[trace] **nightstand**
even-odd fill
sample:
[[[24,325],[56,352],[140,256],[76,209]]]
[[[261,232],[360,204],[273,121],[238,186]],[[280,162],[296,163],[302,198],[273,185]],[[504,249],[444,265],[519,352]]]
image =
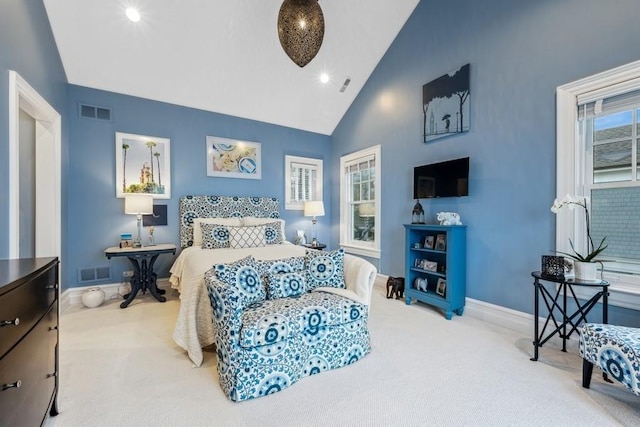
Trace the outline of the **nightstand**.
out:
[[[140,290],[144,293],[148,290],[160,302],[165,302],[164,291],[157,288],[157,275],[153,270],[153,266],[156,260],[159,255],[168,253],[175,254],[177,247],[173,244],[157,244],[159,245],[134,248],[130,248],[110,247],[105,250],[105,254],[108,259],[124,256],[128,258],[132,265],[134,270],[133,276],[131,280],[131,292],[124,296],[125,300],[119,307],[126,308],[135,297]]]
[[[321,251],[325,249],[327,247],[326,244],[318,243],[315,245],[311,244],[304,244],[303,246],[310,249],[320,250]]]

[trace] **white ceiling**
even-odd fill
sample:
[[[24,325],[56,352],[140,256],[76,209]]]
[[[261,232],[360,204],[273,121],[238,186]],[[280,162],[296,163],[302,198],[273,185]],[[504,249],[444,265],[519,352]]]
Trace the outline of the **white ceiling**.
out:
[[[279,44],[276,22],[282,0],[43,0],[69,83],[301,129],[327,135],[331,134],[417,4],[419,0],[324,0],[320,2],[325,17],[325,37],[319,53],[306,67],[300,68],[287,57]],[[136,6],[143,17],[137,25],[126,18],[124,11],[130,5]],[[332,78],[328,84],[320,84],[319,77],[324,71]],[[339,90],[347,76],[352,82],[343,94]]]

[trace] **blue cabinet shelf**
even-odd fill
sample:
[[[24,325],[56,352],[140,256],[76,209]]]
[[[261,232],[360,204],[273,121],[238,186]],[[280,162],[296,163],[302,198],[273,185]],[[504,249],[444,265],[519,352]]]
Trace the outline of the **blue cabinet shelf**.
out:
[[[449,321],[453,316],[453,312],[461,316],[464,310],[466,294],[466,226],[450,226],[415,224],[405,224],[405,301],[408,306],[415,300],[443,309],[445,316]]]

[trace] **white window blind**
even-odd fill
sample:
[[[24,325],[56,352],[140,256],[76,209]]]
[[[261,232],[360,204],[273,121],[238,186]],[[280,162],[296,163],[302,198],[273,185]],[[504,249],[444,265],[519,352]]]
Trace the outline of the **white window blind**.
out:
[[[640,88],[628,92],[619,94],[618,94],[604,98],[592,99],[592,97],[585,97],[583,102],[578,98],[578,118],[581,122],[586,119],[592,119],[595,117],[610,114],[631,108],[635,105],[640,104]]]
[[[319,159],[308,158],[286,155],[285,160],[285,209],[290,210],[303,210],[304,202],[314,200],[319,201],[323,200],[322,192],[323,190],[322,182],[323,178],[323,161]]]

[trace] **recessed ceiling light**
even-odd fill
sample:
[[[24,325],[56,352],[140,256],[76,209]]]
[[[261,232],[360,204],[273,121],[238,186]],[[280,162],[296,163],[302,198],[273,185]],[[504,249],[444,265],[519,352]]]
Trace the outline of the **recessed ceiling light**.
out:
[[[128,7],[125,12],[127,17],[133,22],[139,22],[141,18],[139,13],[138,10],[132,7]]]
[[[323,73],[320,75],[320,79],[321,83],[325,84],[329,82],[330,79],[328,74],[327,73]]]

